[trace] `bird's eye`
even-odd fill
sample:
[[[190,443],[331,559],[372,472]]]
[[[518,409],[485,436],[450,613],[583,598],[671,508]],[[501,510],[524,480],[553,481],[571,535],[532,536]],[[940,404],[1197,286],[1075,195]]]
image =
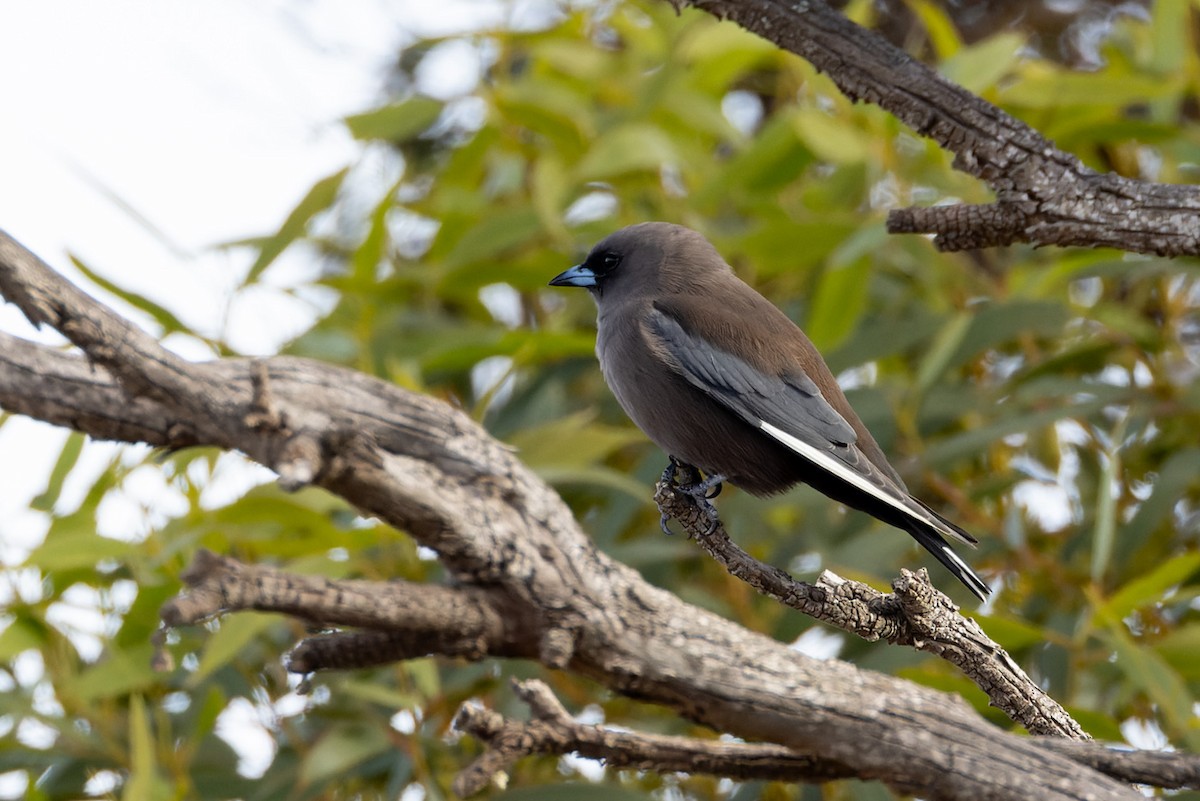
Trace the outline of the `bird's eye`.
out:
[[[621,255],[610,252],[604,254],[602,257],[602,268],[605,273],[610,272],[618,266],[621,261]]]

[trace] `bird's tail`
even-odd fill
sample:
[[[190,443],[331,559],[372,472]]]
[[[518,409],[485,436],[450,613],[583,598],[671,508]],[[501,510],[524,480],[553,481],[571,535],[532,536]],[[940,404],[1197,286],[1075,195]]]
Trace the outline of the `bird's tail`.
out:
[[[917,542],[927,550],[963,584],[982,601],[986,601],[991,589],[952,549],[944,537],[931,527],[914,519],[909,519],[906,523],[905,528]]]

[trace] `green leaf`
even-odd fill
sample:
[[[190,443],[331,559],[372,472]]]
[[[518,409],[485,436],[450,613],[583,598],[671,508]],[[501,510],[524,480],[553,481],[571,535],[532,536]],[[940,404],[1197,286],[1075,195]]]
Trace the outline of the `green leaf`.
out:
[[[1046,632],[1040,628],[1018,619],[996,614],[991,615],[974,615],[980,624],[991,638],[1005,649],[1011,651],[1016,651],[1034,645],[1046,642],[1047,638]]]
[[[493,801],[649,801],[656,797],[654,794],[632,790],[610,782],[595,784],[575,782],[565,782],[534,787],[515,788],[490,796]]]
[[[941,64],[940,70],[948,78],[971,92],[978,94],[994,86],[1015,67],[1021,49],[1025,43],[1025,36],[1015,33],[1002,33],[963,49]]]
[[[47,572],[61,572],[85,568],[94,568],[98,563],[110,560],[123,561],[137,550],[136,544],[111,539],[95,533],[94,521],[76,515],[55,522],[45,541],[29,557],[27,564],[38,567]]]
[[[52,512],[60,496],[63,484],[66,478],[77,462],[82,451],[85,437],[82,433],[72,432],[67,438],[53,468],[45,489],[30,501],[30,509],[46,512]]]
[[[1182,584],[1200,569],[1200,552],[1191,552],[1174,557],[1161,564],[1149,573],[1129,581],[1120,590],[1105,601],[1103,610],[1114,619],[1121,619],[1136,609],[1163,601],[1166,594],[1172,588]]]
[[[394,195],[401,183],[402,179],[391,186],[376,205],[369,218],[369,227],[366,235],[351,257],[351,275],[358,286],[365,288],[374,284],[378,279],[379,268],[385,257],[389,240],[387,222],[389,214],[396,206]]]
[[[1200,623],[1190,623],[1170,632],[1155,645],[1155,649],[1162,658],[1185,678],[1194,681],[1200,679]]]
[[[192,700],[198,705],[191,734],[193,740],[197,740],[213,732],[219,717],[228,704],[228,698],[219,686],[210,683],[202,701]]]
[[[677,45],[678,57],[687,64],[688,73],[697,85],[714,94],[722,94],[730,89],[732,84],[749,74],[756,65],[777,60],[780,55],[778,50],[769,42],[735,25],[696,25],[688,29]]]
[[[1034,109],[1059,110],[1063,107],[1101,105],[1111,108],[1121,108],[1132,103],[1140,103],[1177,93],[1181,76],[1169,77],[1130,74],[1118,75],[1110,73],[1080,73],[1042,63],[1030,63],[1022,71],[1020,80],[999,90],[1002,103]]]
[[[577,169],[578,177],[587,180],[609,178],[637,171],[658,171],[662,166],[677,163],[677,155],[674,143],[668,135],[657,127],[647,123],[628,123],[599,135]]]
[[[243,611],[235,615],[222,617],[219,628],[208,637],[197,670],[188,676],[187,684],[191,687],[199,686],[204,680],[245,653],[249,644],[259,637],[272,626],[279,623],[278,615],[247,611]]]
[[[1070,405],[1064,404],[1015,416],[992,419],[983,425],[929,444],[924,453],[924,460],[931,464],[947,464],[978,453],[1009,434],[1037,432],[1044,427],[1059,420],[1072,417],[1084,417],[1097,411],[1109,403],[1108,398],[1075,402]]]
[[[1022,336],[1057,336],[1068,321],[1067,311],[1061,303],[1048,301],[1013,301],[1004,303],[980,304],[965,312],[972,317],[972,324],[959,343],[959,349],[948,358],[948,366],[953,367],[960,365],[990,349],[1009,343]]]
[[[527,242],[541,232],[541,224],[537,211],[527,205],[518,208],[502,210],[487,216],[470,227],[456,242],[446,258],[448,266],[457,267],[491,262],[494,268],[504,267],[498,260],[505,251]],[[492,283],[503,275],[489,272],[482,283]]]
[[[569,186],[567,170],[562,160],[553,153],[548,153],[534,163],[531,178],[531,200],[542,227],[564,239],[570,237],[561,216],[567,201]]]
[[[951,59],[962,47],[962,43],[954,24],[947,11],[928,0],[909,0],[908,7],[919,19],[939,60]]]
[[[1200,731],[1191,728],[1193,701],[1184,681],[1154,649],[1140,647],[1128,634],[1120,621],[1111,621],[1103,637],[1115,651],[1117,667],[1131,684],[1139,688],[1157,705],[1167,724],[1168,733],[1172,736],[1183,737],[1193,751],[1200,747]]]
[[[545,464],[534,470],[545,482],[555,487],[570,485],[602,487],[620,492],[643,503],[651,502],[653,492],[652,487],[640,483],[622,472],[602,466],[581,467],[577,466],[560,466]]]
[[[857,164],[865,161],[872,155],[872,142],[849,120],[835,117],[817,108],[803,107],[793,112],[792,121],[798,136],[819,159],[837,164]]]
[[[959,312],[951,317],[938,333],[929,349],[922,360],[917,374],[916,391],[919,395],[924,395],[936,383],[949,367],[952,359],[959,350],[975,317],[968,312]]]
[[[103,699],[118,698],[134,692],[148,691],[162,683],[163,675],[152,668],[153,646],[147,642],[137,647],[110,651],[96,664],[82,671],[79,675],[64,683],[64,689],[76,698],[88,703]]]
[[[777,190],[795,180],[814,159],[814,155],[798,137],[794,125],[785,115],[775,115],[766,121],[762,130],[751,142],[731,159],[726,168],[714,174],[712,180],[704,186],[700,198],[708,204],[728,195],[731,187],[739,187],[757,196]]]
[[[139,693],[131,696],[128,714],[130,743],[130,767],[129,774],[122,791],[122,801],[157,801],[173,797],[171,789],[158,769],[154,739],[144,699]]]
[[[1157,528],[1170,518],[1177,503],[1187,490],[1194,485],[1200,473],[1200,449],[1186,448],[1170,455],[1157,471],[1150,496],[1141,503],[1132,518],[1122,528],[1121,536],[1123,540],[1138,542],[1144,541]]]
[[[617,427],[596,423],[592,411],[582,411],[524,429],[509,438],[509,442],[518,452],[523,462],[534,467],[545,464],[570,465],[586,465],[601,461],[619,449],[638,442],[645,442],[645,435],[630,426]]]
[[[415,96],[401,102],[387,105],[370,111],[345,117],[344,121],[352,136],[359,140],[381,140],[396,143],[400,143],[413,139],[434,124],[443,109],[442,102],[423,96]]]
[[[425,699],[432,699],[438,697],[443,691],[437,660],[430,658],[408,659],[403,666],[404,671],[409,677],[412,683]]]
[[[1190,35],[1192,29],[1194,9],[1190,8],[1188,0],[1156,0],[1152,7],[1151,30],[1152,47],[1150,51],[1150,68],[1162,75],[1173,76],[1185,69],[1185,61],[1192,49]]]
[[[36,650],[41,648],[47,643],[47,639],[40,627],[28,620],[17,619],[8,625],[0,635],[0,662],[7,662],[18,654],[28,650]]]
[[[871,269],[869,259],[862,258],[850,263],[845,263],[832,266],[824,271],[817,283],[805,328],[807,334],[821,352],[840,346],[857,327],[866,307]]]
[[[333,780],[369,759],[391,749],[391,741],[378,724],[368,722],[351,722],[329,727],[306,756],[299,773],[299,779],[302,786],[311,786]]]
[[[304,197],[288,216],[276,234],[262,241],[259,246],[259,256],[251,267],[243,283],[243,287],[254,283],[262,273],[286,248],[305,235],[308,224],[312,218],[332,205],[348,172],[348,168],[344,168],[316,182]]]
[[[1103,461],[1103,468],[1098,480],[1090,573],[1092,581],[1098,584],[1107,572],[1114,545],[1117,513],[1114,486],[1121,472],[1121,455],[1119,449],[1111,448]],[[1120,436],[1114,436],[1114,441],[1119,441]],[[1123,423],[1118,427],[1124,429]]]
[[[173,314],[164,307],[152,301],[143,295],[120,287],[91,268],[81,259],[72,253],[68,253],[68,258],[87,278],[108,292],[116,296],[152,318],[162,329],[162,335],[179,332],[191,333],[191,329],[186,326]]]
[[[422,705],[422,699],[419,695],[409,692],[401,692],[386,686],[367,681],[348,680],[339,684],[338,689],[339,693],[377,705],[389,710],[417,709]]]

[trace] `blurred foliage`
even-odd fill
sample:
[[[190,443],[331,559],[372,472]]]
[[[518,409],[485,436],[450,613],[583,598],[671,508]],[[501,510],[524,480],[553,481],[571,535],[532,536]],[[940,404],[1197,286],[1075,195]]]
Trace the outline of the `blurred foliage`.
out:
[[[306,247],[326,266],[318,284],[336,293],[336,306],[288,351],[348,365],[464,407],[565,495],[598,546],[684,598],[777,638],[963,695],[999,726],[1011,726],[944,661],[827,632],[735,582],[683,538],[661,535],[649,490],[665,459],[629,424],[604,386],[593,358],[594,311],[586,293],[547,289],[546,282],[610,230],[645,219],[667,219],[702,230],[743,276],[806,328],[915,492],[981,536],[980,549],[966,556],[1000,591],[978,615],[990,633],[1097,737],[1200,750],[1200,444],[1200,284],[1195,260],[1168,261],[1116,252],[1022,248],[943,255],[921,237],[887,237],[883,220],[888,207],[938,201],[987,202],[987,189],[950,169],[949,157],[874,107],[852,104],[807,64],[726,23],[651,1],[571,8],[539,23],[419,42],[401,54],[389,101],[345,120],[363,158],[316,184],[276,233],[260,239],[246,286],[259,282],[286,247]],[[669,712],[610,695],[585,680],[522,663],[420,661],[367,671],[316,675],[306,696],[281,669],[281,653],[305,633],[300,622],[246,612],[169,635],[177,669],[157,675],[149,667],[157,607],[179,589],[179,574],[197,547],[332,576],[439,581],[439,565],[402,534],[361,518],[319,490],[286,495],[268,483],[247,491],[235,457],[199,448],[165,456],[117,456],[76,508],[58,498],[84,444],[72,435],[36,506],[49,520],[45,543],[8,577],[14,592],[0,632],[0,773],[24,771],[34,801],[95,795],[137,799],[441,798],[478,744],[446,737],[453,711],[471,697],[519,717],[507,677],[538,675],[588,718],[645,730],[707,735]],[[1148,20],[1120,19],[1102,43],[1103,68],[1082,74],[1029,54],[1021,34],[1005,30],[967,45],[937,4],[913,1],[928,50],[947,75],[1040,129],[1095,168],[1165,182],[1194,182],[1200,169],[1200,130],[1190,123],[1200,83],[1193,10],[1185,0],[1159,0]],[[908,538],[803,488],[766,502],[729,490],[720,505],[731,532],[756,556],[809,579],[826,567],[884,588],[900,567],[930,564]],[[577,760],[530,759],[517,766],[507,798],[577,798],[602,775],[604,797],[816,799],[889,798],[880,786],[848,783],[813,789],[609,770]],[[96,535],[98,514],[149,472],[173,502],[169,515],[146,508],[147,531],[121,539]],[[485,70],[468,95],[439,99],[419,93],[419,65],[443,47],[475,49]],[[268,731],[276,749],[268,767],[242,764],[221,733],[230,728]],[[168,332],[186,330],[172,313],[126,292]],[[934,565],[934,580],[971,608],[968,594]],[[869,2],[852,2],[846,12],[870,25]]]

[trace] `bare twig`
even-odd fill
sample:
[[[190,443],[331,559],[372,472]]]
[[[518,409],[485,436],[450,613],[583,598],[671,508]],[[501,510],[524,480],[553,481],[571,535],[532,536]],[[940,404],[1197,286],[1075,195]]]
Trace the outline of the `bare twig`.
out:
[[[661,481],[656,485],[655,500],[663,514],[677,519],[689,535],[733,575],[765,595],[823,622],[872,642],[881,639],[934,654],[954,664],[988,695],[990,702],[1033,734],[1056,735],[1077,739],[1090,739],[1079,724],[1025,673],[998,644],[988,638],[977,622],[960,614],[958,607],[932,585],[924,568],[915,573],[905,570],[893,584],[894,594],[887,595],[867,585],[824,571],[815,585],[796,580],[785,571],[754,559],[731,540],[723,525],[707,505]]]
[[[577,723],[543,682],[532,680],[514,683],[514,692],[531,707],[532,719],[527,722],[508,721],[495,712],[476,706],[463,706],[455,721],[455,727],[484,741],[489,748],[454,780],[453,791],[462,798],[480,792],[502,771],[507,771],[518,759],[535,754],[563,755],[573,753],[605,761],[609,767],[666,772],[706,773],[741,780],[763,780],[817,783],[852,777],[854,773],[843,764],[799,755],[784,747],[622,731]]]

